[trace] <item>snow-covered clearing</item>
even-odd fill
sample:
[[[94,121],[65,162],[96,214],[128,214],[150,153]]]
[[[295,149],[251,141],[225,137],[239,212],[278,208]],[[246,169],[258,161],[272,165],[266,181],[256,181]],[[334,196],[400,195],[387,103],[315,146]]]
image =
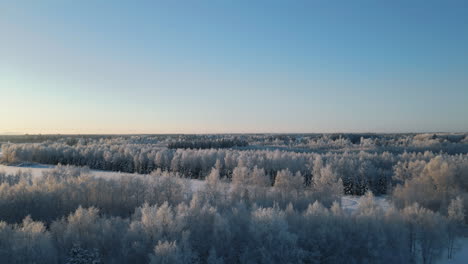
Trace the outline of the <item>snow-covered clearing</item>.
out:
[[[43,172],[49,171],[55,168],[55,165],[37,164],[30,163],[20,164],[21,165],[12,166],[0,165],[0,172],[5,172],[8,174],[14,174],[20,171],[26,172],[30,172],[33,177],[41,177],[43,174]],[[133,173],[125,173],[109,171],[95,170],[90,170],[90,174],[94,176],[107,179],[123,177],[142,177],[146,175]],[[203,185],[205,181],[192,179],[186,179],[189,181],[193,191],[199,190]]]
[[[18,172],[19,171],[27,172],[31,172],[32,176],[35,177],[42,176],[42,172],[45,171],[49,170],[55,167],[56,166],[51,165],[37,164],[27,164],[29,165],[10,166],[0,165],[0,172],[5,172],[8,174],[14,174]]]
[[[355,196],[347,195],[342,197],[341,202],[342,207],[345,211],[349,212],[353,212],[358,209],[362,199],[365,197],[361,196]],[[379,207],[384,211],[386,211],[390,206],[390,204],[386,197],[374,197],[374,200],[378,207]]]

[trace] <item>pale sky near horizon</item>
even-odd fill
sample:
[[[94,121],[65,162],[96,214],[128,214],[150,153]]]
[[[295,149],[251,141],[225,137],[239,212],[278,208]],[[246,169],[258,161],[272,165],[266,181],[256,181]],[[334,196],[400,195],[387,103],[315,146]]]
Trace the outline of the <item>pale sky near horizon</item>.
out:
[[[278,132],[401,132],[468,131],[468,1],[380,1],[376,0],[348,1],[229,1],[124,1],[84,0],[0,1],[0,133],[203,133]]]

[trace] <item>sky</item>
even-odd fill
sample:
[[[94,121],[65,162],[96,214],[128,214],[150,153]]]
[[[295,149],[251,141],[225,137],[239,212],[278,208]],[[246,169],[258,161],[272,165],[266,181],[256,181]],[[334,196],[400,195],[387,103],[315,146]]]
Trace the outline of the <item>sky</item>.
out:
[[[468,132],[468,1],[399,1],[360,0],[356,1],[312,0],[307,1],[179,0],[166,1],[42,0],[0,0],[0,134],[11,133],[74,134],[205,133],[410,132]]]

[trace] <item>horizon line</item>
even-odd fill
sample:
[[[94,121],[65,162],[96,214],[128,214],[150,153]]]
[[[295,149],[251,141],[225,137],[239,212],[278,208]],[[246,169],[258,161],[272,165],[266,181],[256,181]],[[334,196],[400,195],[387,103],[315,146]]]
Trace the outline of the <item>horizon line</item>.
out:
[[[417,132],[413,131],[399,132],[375,132],[370,131],[360,132],[339,131],[335,132],[221,132],[207,133],[203,132],[199,133],[0,133],[0,136],[62,136],[60,135],[69,136],[112,136],[134,136],[157,135],[261,135],[270,134],[274,135],[283,134],[298,135],[305,134],[303,135],[322,134],[432,134],[430,133],[439,134],[467,134],[468,131],[455,131],[451,132],[447,131],[421,131]]]

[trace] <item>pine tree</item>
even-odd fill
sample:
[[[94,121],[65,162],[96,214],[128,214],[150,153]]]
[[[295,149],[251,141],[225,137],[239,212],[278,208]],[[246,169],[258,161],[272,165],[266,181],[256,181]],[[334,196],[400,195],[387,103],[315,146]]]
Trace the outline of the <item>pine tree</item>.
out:
[[[66,264],[102,264],[101,258],[98,250],[97,249],[89,250],[81,248],[78,244],[75,244],[70,251],[69,255],[66,261]]]

